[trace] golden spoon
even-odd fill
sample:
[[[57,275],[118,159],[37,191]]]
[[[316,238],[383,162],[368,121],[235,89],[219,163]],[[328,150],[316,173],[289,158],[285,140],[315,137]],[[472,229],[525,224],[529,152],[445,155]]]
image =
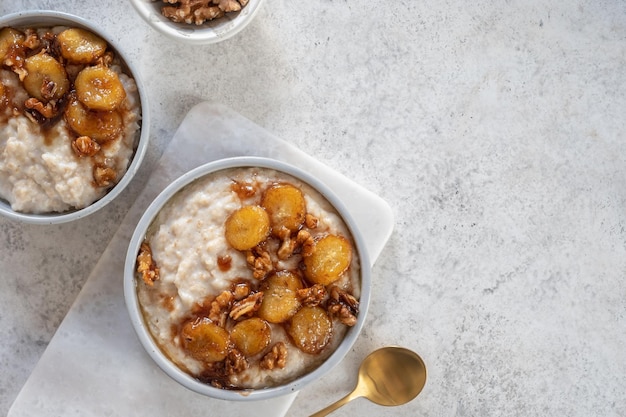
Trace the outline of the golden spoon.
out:
[[[358,381],[356,386],[352,392],[343,398],[312,415],[309,417],[320,417],[325,416],[354,399],[364,397],[377,404],[387,406],[393,406],[405,404],[415,398],[421,391],[426,383],[427,375],[425,364],[416,353],[404,348],[392,346],[379,349],[368,355],[359,368]]]

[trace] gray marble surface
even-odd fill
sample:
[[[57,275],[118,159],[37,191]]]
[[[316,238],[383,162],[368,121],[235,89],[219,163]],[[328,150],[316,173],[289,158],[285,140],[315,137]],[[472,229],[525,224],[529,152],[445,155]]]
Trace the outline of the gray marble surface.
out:
[[[457,416],[617,416],[626,415],[626,141],[626,3],[620,0],[593,1],[513,0],[505,2],[444,0],[369,2],[319,0],[312,2],[266,1],[256,20],[235,38],[214,46],[184,46],[155,33],[138,17],[128,2],[18,1],[0,3],[0,14],[38,7],[68,11],[98,22],[114,36],[142,73],[152,105],[152,145],[137,179],[108,209],[76,223],[57,226],[30,226],[0,218],[0,413],[6,414],[143,185],[186,113],[199,101],[221,102],[382,197],[394,210],[396,229],[373,269],[373,296],[366,328],[350,355],[355,371],[322,379],[299,394],[287,416],[304,416],[347,393],[356,380],[356,363],[370,351],[385,344],[400,344],[421,353],[429,368],[429,380],[421,396],[405,406],[384,409],[360,398],[334,415]]]

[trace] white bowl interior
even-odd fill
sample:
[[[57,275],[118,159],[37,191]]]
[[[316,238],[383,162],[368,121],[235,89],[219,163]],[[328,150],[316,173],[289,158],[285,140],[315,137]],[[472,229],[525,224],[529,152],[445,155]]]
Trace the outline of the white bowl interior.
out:
[[[92,31],[107,41],[109,45],[113,48],[124,63],[136,82],[139,91],[142,115],[140,135],[135,152],[126,173],[118,183],[103,197],[85,208],[59,213],[36,214],[20,213],[13,210],[8,202],[0,198],[0,214],[12,219],[33,224],[58,224],[77,220],[95,212],[105,206],[118,196],[130,182],[138,170],[145,154],[149,139],[149,113],[148,102],[144,87],[138,74],[134,67],[117,45],[113,38],[105,33],[95,24],[77,16],[61,12],[51,11],[36,10],[15,13],[0,17],[0,27],[9,26],[22,27],[26,26],[37,27],[45,27],[61,25],[79,27]]]
[[[261,6],[264,0],[250,0],[249,3],[238,12],[227,13],[223,18],[212,20],[199,25],[180,23],[176,23],[161,15],[161,7],[166,4],[161,1],[143,0],[131,0],[131,2],[138,13],[149,25],[159,32],[172,39],[191,44],[210,44],[219,42],[230,38],[238,33],[246,27],[254,18]]]
[[[298,391],[335,367],[347,354],[356,340],[362,328],[370,302],[370,264],[364,240],[349,212],[337,196],[332,193],[328,187],[314,177],[297,168],[282,162],[266,158],[254,157],[238,157],[215,161],[197,168],[183,175],[167,187],[151,204],[140,219],[129,244],[124,267],[124,294],[131,321],[141,343],[149,355],[166,374],[184,386],[198,393],[223,400],[245,401],[272,398]],[[351,233],[360,258],[361,282],[360,309],[356,325],[349,329],[340,345],[319,367],[304,376],[284,385],[263,389],[234,391],[219,389],[203,383],[181,370],[164,355],[154,341],[143,319],[136,292],[135,263],[136,257],[147,230],[155,217],[168,200],[184,187],[197,179],[214,172],[235,167],[256,167],[269,168],[289,174],[308,184],[320,192],[335,208],[344,220]]]

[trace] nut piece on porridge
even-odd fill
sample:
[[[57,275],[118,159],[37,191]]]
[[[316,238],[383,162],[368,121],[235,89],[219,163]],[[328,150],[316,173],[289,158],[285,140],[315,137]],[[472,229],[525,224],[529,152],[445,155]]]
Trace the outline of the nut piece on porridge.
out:
[[[281,369],[285,368],[288,352],[287,348],[284,342],[277,342],[272,348],[263,358],[260,363],[260,367],[265,369],[272,370],[275,368],[279,368]]]
[[[239,320],[243,318],[250,317],[256,312],[258,311],[261,305],[263,297],[263,292],[257,292],[241,300],[234,302],[231,310],[229,316],[234,320]]]
[[[347,227],[320,193],[290,176],[270,169],[252,168],[233,168],[195,181],[180,191],[164,206],[149,228],[137,258],[137,279],[146,282],[137,286],[137,293],[143,314],[154,340],[168,357],[183,370],[207,384],[226,389],[258,388],[282,384],[298,377],[321,364],[337,347],[349,328],[357,323],[360,280],[359,257],[352,252],[352,241]],[[155,268],[159,280],[152,281],[150,274]],[[174,298],[166,309],[161,300]]]
[[[297,290],[296,295],[298,299],[303,306],[315,306],[319,305],[326,299],[327,295],[326,287],[320,284],[314,284],[313,286]]]
[[[80,157],[89,157],[95,155],[101,148],[99,144],[94,140],[88,136],[81,136],[72,141],[72,148],[76,154]]]
[[[259,246],[257,246],[246,252],[246,260],[253,272],[253,277],[258,280],[263,280],[274,269],[273,265],[272,260],[268,251]]]
[[[356,322],[359,309],[359,303],[357,299],[350,294],[342,290],[336,286],[333,286],[330,291],[330,297],[328,301],[328,312],[332,317],[336,317],[343,323],[349,326],[353,326]]]
[[[137,272],[141,275],[144,282],[148,285],[152,286],[155,281],[159,279],[159,270],[152,256],[152,252],[150,246],[147,242],[143,242],[141,245],[139,254],[137,258]]]

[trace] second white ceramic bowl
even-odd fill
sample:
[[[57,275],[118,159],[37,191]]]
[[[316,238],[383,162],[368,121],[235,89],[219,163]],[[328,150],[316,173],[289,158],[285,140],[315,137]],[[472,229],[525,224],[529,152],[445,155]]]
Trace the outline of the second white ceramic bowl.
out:
[[[17,212],[13,210],[8,202],[0,198],[0,214],[17,221],[34,224],[59,224],[77,220],[93,213],[103,208],[118,196],[131,181],[139,169],[148,146],[150,121],[147,95],[138,72],[117,44],[115,38],[104,32],[94,23],[77,16],[62,12],[41,10],[19,12],[0,17],[0,28],[7,26],[16,27],[47,27],[60,26],[77,27],[89,30],[107,41],[121,59],[135,81],[139,92],[142,116],[140,122],[140,134],[134,154],[125,174],[117,184],[103,197],[85,208],[58,213],[33,214]]]

